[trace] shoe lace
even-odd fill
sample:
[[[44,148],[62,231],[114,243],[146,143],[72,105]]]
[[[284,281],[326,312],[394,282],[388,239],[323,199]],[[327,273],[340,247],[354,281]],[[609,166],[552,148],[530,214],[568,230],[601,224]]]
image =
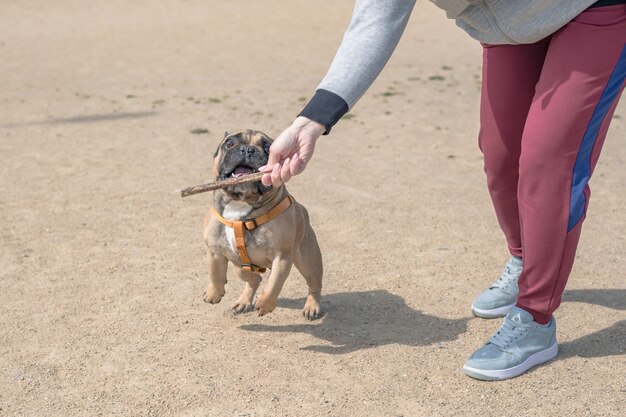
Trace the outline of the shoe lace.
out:
[[[506,289],[517,282],[519,275],[515,270],[514,272],[510,265],[507,265],[504,270],[500,277],[490,286],[490,289],[494,289],[497,288],[502,289]]]
[[[492,337],[489,342],[498,346],[504,349],[508,348],[511,344],[520,339],[528,333],[529,329],[527,326],[521,325],[517,325],[508,320],[506,318],[502,326]]]

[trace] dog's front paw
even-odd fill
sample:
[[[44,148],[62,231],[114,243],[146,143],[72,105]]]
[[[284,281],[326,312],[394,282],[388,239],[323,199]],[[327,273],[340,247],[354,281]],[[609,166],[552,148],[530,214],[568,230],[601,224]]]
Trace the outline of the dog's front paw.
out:
[[[271,312],[276,308],[277,304],[277,300],[272,300],[268,297],[263,294],[261,294],[256,301],[255,308],[259,316],[262,316]]]
[[[231,311],[235,314],[239,314],[246,313],[253,310],[254,309],[254,305],[246,300],[245,301],[237,300],[231,307]]]
[[[220,292],[215,288],[211,286],[206,291],[204,295],[203,300],[208,303],[215,304],[219,303],[224,295],[225,293],[224,291]]]
[[[311,295],[309,295],[305,304],[304,308],[302,312],[304,317],[309,320],[313,320],[318,319],[321,315],[321,308],[319,300],[319,297],[315,297]]]

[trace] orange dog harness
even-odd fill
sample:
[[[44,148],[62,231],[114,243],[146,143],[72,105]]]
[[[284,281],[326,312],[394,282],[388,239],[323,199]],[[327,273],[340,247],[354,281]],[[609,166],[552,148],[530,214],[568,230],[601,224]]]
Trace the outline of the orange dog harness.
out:
[[[264,214],[256,218],[234,221],[228,220],[223,217],[212,207],[212,213],[219,221],[227,227],[232,228],[234,232],[236,246],[241,262],[242,270],[248,272],[255,272],[262,273],[266,271],[266,268],[262,268],[252,264],[247,252],[245,241],[245,230],[253,230],[257,227],[268,222],[277,217],[281,214],[293,204],[293,199],[289,194],[274,207]]]

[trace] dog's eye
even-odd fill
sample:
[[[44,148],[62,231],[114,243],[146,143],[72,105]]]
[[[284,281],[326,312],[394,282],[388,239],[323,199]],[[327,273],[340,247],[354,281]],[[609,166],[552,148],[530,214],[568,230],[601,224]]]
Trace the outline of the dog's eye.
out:
[[[263,145],[263,149],[266,154],[269,155],[271,144],[270,142],[264,141]]]
[[[232,148],[236,143],[236,142],[233,138],[229,139],[225,142],[225,148],[228,149]]]

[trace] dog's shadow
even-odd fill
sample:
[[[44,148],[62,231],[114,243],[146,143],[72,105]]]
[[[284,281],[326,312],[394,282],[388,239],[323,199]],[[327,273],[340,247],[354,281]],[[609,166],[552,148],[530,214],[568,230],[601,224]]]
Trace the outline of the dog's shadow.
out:
[[[426,314],[408,307],[402,298],[383,290],[368,291],[329,294],[322,297],[322,310],[325,315],[321,322],[281,326],[256,324],[242,325],[242,329],[250,331],[286,333],[307,333],[319,339],[326,341],[330,344],[324,344],[307,346],[301,349],[330,354],[343,354],[374,347],[390,344],[399,344],[411,346],[437,344],[455,340],[466,331],[469,318],[447,319]],[[279,299],[279,307],[293,309],[301,309],[306,300],[302,299]]]
[[[587,358],[613,356],[622,355],[626,355],[626,320],[621,320],[609,327],[568,342],[559,344],[559,359],[563,359],[571,357],[583,357]],[[583,289],[579,290],[566,290],[563,295],[563,302],[579,302],[589,304],[593,304],[617,310],[626,310],[626,289]],[[589,317],[589,321],[593,321],[594,317]]]
[[[239,327],[249,331],[283,333],[306,333],[329,343],[307,346],[301,349],[331,354],[343,354],[374,347],[390,344],[400,344],[410,346],[419,346],[436,344],[443,345],[447,342],[455,340],[466,331],[468,322],[472,318],[448,319],[426,314],[408,307],[402,298],[383,290],[329,294],[322,297],[322,308],[325,316],[321,322],[315,322],[281,326],[275,325],[251,324]],[[622,355],[626,354],[626,320],[621,320],[609,327],[559,345],[559,359],[574,357],[601,357]],[[569,290],[564,293],[563,302],[578,302],[598,305],[617,310],[626,310],[626,289],[584,289],[582,290]],[[279,307],[299,310],[306,300],[302,299],[279,299]]]

